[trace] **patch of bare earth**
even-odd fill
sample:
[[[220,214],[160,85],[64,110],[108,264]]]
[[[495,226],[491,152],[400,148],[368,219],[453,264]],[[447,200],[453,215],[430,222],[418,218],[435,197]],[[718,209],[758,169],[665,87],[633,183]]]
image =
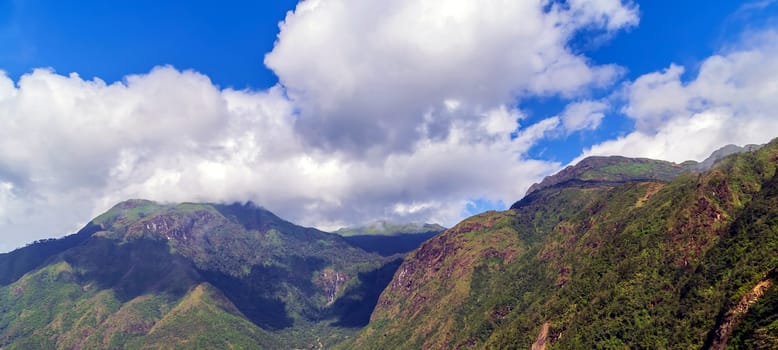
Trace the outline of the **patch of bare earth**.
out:
[[[537,337],[535,342],[531,345],[531,350],[545,350],[548,339],[550,324],[549,322],[545,322],[542,326],[540,331]]]
[[[765,293],[772,285],[771,279],[766,278],[757,283],[753,289],[744,295],[734,307],[728,310],[715,333],[713,341],[709,349],[714,350],[720,350],[725,349],[734,326],[748,311]]]

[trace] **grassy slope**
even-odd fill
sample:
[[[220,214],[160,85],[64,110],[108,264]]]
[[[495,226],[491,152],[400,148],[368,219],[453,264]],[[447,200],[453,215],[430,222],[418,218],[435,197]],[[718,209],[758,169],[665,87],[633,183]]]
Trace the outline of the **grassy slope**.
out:
[[[68,349],[72,348],[93,349],[122,348],[129,349],[152,348],[232,348],[245,349],[264,348],[278,348],[277,337],[257,327],[241,315],[233,305],[217,290],[205,284],[195,286],[183,296],[147,293],[125,301],[111,289],[98,290],[88,285],[82,286],[73,282],[73,267],[63,262],[38,271],[4,290],[4,296],[13,307],[6,312],[3,321],[5,341],[12,340],[7,349],[55,348]]]
[[[174,308],[164,315],[160,321],[154,324],[145,337],[135,338],[127,344],[127,348],[152,349],[164,348],[179,349],[233,349],[278,348],[283,347],[277,338],[257,327],[245,318],[240,312],[219,290],[208,284],[200,284],[189,292]]]
[[[549,323],[549,348],[698,348],[710,343],[723,316],[777,264],[778,227],[775,223],[778,191],[775,169],[778,158],[778,145],[775,141],[762,150],[727,158],[707,173],[682,175],[669,184],[651,181],[633,182],[622,185],[551,187],[532,194],[512,211],[483,214],[469,219],[426,243],[403,263],[380,299],[369,326],[350,344],[365,348],[530,348],[543,324]],[[754,322],[744,330],[736,326],[734,344],[748,344],[748,334],[768,334],[774,323]]]

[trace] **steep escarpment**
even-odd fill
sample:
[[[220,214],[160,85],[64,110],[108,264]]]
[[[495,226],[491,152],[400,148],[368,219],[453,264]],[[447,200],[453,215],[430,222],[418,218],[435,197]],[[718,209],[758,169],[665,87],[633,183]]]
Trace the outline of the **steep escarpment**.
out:
[[[381,345],[400,344],[418,348],[445,347],[461,330],[461,320],[443,316],[457,306],[464,305],[471,295],[471,285],[475,269],[486,271],[499,271],[520,253],[522,249],[515,231],[510,228],[511,213],[488,212],[471,218],[448,230],[446,234],[431,239],[405,260],[396,273],[394,278],[381,297],[371,319],[370,332],[379,332],[385,341]],[[400,330],[414,328],[419,332],[410,334]],[[404,322],[390,322],[401,318]],[[391,338],[383,337],[386,333],[391,334]],[[356,346],[364,345],[358,339]]]
[[[652,174],[669,174],[650,177],[613,174],[613,163],[607,162],[587,168],[586,172],[568,178],[532,192],[506,212],[490,212],[468,219],[429,241],[405,259],[382,296],[367,328],[349,346],[374,349],[391,348],[463,349],[468,348],[524,349],[542,345],[549,349],[608,348],[706,348],[715,344],[763,344],[771,338],[772,321],[760,322],[752,315],[775,312],[772,282],[778,248],[778,176],[778,142],[718,160],[707,172],[664,172],[676,166],[642,161],[617,163],[655,167]]]

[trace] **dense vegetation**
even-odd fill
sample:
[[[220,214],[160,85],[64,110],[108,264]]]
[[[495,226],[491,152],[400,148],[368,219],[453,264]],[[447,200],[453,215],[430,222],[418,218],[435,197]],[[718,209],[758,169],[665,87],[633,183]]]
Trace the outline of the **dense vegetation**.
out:
[[[549,348],[555,349],[700,348],[774,348],[777,337],[775,271],[778,261],[778,140],[761,148],[725,158],[703,173],[679,173],[669,182],[657,175],[674,165],[629,160],[619,164],[618,158],[583,163],[583,169],[568,168],[567,173],[539,187],[506,212],[491,212],[472,217],[434,238],[407,257],[380,298],[370,323],[353,342],[342,346],[372,349],[401,348],[451,349],[474,348],[506,349]]]

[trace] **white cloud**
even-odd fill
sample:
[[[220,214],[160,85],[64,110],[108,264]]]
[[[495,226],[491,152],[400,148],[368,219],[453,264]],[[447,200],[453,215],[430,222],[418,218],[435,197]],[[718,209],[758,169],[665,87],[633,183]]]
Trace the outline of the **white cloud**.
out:
[[[581,129],[597,127],[599,106],[521,126],[522,111],[509,107],[525,96],[554,95],[579,98],[593,87],[609,86],[623,71],[615,65],[593,65],[586,57],[569,51],[568,42],[582,29],[608,33],[638,24],[636,5],[618,0],[581,0],[564,2],[498,0],[486,2],[463,0],[413,1],[306,0],[287,15],[274,48],[264,61],[278,76],[281,84],[265,91],[218,89],[203,74],[163,66],[110,85],[98,79],[84,80],[76,74],[65,76],[44,69],[22,76],[17,83],[0,73],[0,205],[0,231],[5,249],[43,237],[66,233],[120,200],[137,197],[163,201],[254,201],[295,222],[329,229],[382,217],[453,224],[464,216],[469,200],[510,203],[520,198],[529,185],[559,165],[525,158],[529,148],[561,126]]]
[[[13,216],[12,209],[10,205],[14,198],[13,190],[14,188],[13,184],[9,182],[0,182],[0,223],[7,222],[9,221],[9,218]]]
[[[758,0],[754,1],[749,1],[742,4],[729,18],[746,18],[752,13],[756,11],[762,11],[776,3],[776,0]]]
[[[672,65],[664,71],[643,75],[627,87],[628,100],[623,112],[635,121],[637,130],[615,140],[611,140],[592,147],[583,156],[613,154],[664,159],[678,162],[686,160],[703,160],[714,150],[727,144],[739,144],[764,143],[778,136],[778,97],[778,59],[778,32],[767,31],[759,33],[751,33],[739,45],[706,59],[702,64],[696,77],[688,81],[682,79],[683,67]]]
[[[481,123],[481,127],[485,129],[488,134],[496,135],[512,133],[518,126],[517,121],[523,117],[518,110],[509,110],[503,104],[500,107],[490,110],[483,115],[484,118]]]
[[[351,157],[342,152],[317,150],[306,146],[302,136],[294,131],[295,108],[279,86],[262,92],[219,90],[202,74],[165,67],[109,85],[99,80],[84,80],[76,75],[63,76],[43,69],[21,77],[17,85],[0,75],[0,114],[4,128],[0,129],[0,226],[6,250],[32,240],[70,232],[117,202],[131,197],[165,201],[254,201],[295,222],[329,229],[381,217],[436,221],[450,225],[462,218],[469,198],[482,198],[509,203],[519,198],[531,183],[555,168],[557,164],[523,159],[523,153],[559,121],[519,128],[520,111],[499,107],[490,111],[484,119],[458,120],[450,124],[445,137],[421,137],[410,146],[411,152],[393,152],[381,158],[364,159]],[[517,138],[511,139],[510,132],[518,129]]]
[[[560,125],[560,121],[559,117],[551,117],[542,120],[528,127],[520,134],[516,138],[515,142],[522,145],[523,149],[527,150],[538,141],[545,137],[550,133],[557,131]]]
[[[300,121],[296,126],[311,144],[322,148],[369,154],[406,150],[421,136],[443,137],[455,119],[472,119],[502,105],[513,105],[514,98],[530,95],[555,95],[573,96],[590,87],[607,85],[621,73],[621,68],[610,65],[593,66],[586,57],[570,52],[568,42],[578,30],[595,28],[607,33],[638,24],[637,7],[631,2],[616,0],[580,0],[565,2],[500,0],[481,2],[462,0],[417,1],[308,0],[300,3],[295,11],[287,15],[273,51],[266,56],[265,62],[279,77],[292,99],[301,109]],[[418,129],[418,121],[432,110],[458,111],[447,118],[439,118],[427,128]]]
[[[564,128],[567,134],[582,130],[593,130],[599,127],[609,107],[607,103],[600,101],[587,101],[569,103],[565,108],[560,117]]]

